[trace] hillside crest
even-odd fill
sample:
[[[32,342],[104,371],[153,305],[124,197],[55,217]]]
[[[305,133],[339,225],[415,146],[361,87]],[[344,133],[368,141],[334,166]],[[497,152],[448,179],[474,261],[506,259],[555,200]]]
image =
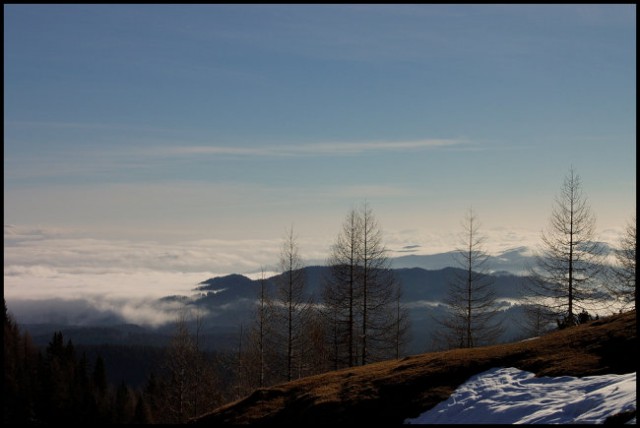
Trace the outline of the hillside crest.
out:
[[[312,424],[369,422],[398,424],[431,408],[448,397],[456,387],[474,375],[495,367],[512,367],[532,372],[539,376],[583,376],[605,374],[622,374],[636,371],[637,359],[636,310],[609,317],[526,341],[472,349],[459,349],[425,354],[317,375],[268,388],[259,389],[247,397],[219,408],[192,422],[209,424],[220,423],[281,423]]]

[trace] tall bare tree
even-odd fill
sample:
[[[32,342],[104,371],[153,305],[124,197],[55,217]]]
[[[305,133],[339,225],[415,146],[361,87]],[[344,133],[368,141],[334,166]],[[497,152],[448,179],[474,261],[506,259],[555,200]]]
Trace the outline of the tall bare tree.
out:
[[[374,312],[376,306],[388,306],[393,303],[393,286],[395,282],[386,254],[386,249],[382,241],[382,233],[370,207],[365,203],[362,210],[362,296],[361,361],[364,366],[369,360],[374,346],[373,342],[377,336],[384,332],[384,326],[380,325],[381,316]]]
[[[258,287],[255,312],[249,332],[244,360],[247,367],[249,380],[248,384],[253,388],[267,386],[273,384],[273,377],[270,369],[274,364],[275,359],[273,337],[275,325],[274,315],[275,309],[273,300],[270,294],[269,287],[270,284],[265,275],[264,267],[262,268],[260,277],[258,281]]]
[[[365,203],[357,210],[352,210],[347,217],[332,249],[328,262],[331,269],[325,285],[324,300],[333,352],[334,366],[350,366],[367,363],[395,356],[393,332],[402,332],[404,337],[407,328],[394,329],[394,316],[397,312],[396,299],[400,285],[395,279],[382,238],[382,231],[369,205]]]
[[[266,341],[270,327],[270,306],[269,297],[267,291],[267,283],[263,267],[261,272],[258,304],[256,318],[256,337],[259,365],[259,379],[258,383],[259,387],[265,386],[265,373],[266,369],[265,364],[266,360],[265,356],[266,352]]]
[[[330,339],[335,369],[343,365],[350,367],[354,366],[356,361],[356,340],[357,316],[359,312],[356,307],[356,302],[360,300],[361,252],[362,219],[357,211],[353,209],[349,213],[346,218],[341,231],[331,249],[331,253],[327,263],[330,268],[330,273],[324,291],[324,299],[330,332]]]
[[[330,351],[331,343],[327,341],[327,328],[326,320],[320,310],[314,309],[311,314],[311,318],[307,330],[307,335],[310,347],[304,362],[305,366],[309,367],[308,374],[312,375],[326,372],[332,369]]]
[[[279,338],[280,337],[285,357],[284,375],[288,381],[303,374],[303,369],[300,362],[304,360],[308,345],[305,330],[310,318],[312,306],[312,302],[305,289],[305,276],[304,265],[300,255],[296,237],[292,226],[284,240],[280,256],[280,267],[282,274],[277,277],[276,282],[277,293],[274,307],[281,326]]]
[[[586,303],[598,297],[597,280],[602,272],[604,248],[595,238],[595,217],[592,213],[586,197],[582,191],[582,181],[572,166],[565,178],[560,193],[556,198],[550,219],[548,230],[541,232],[542,247],[535,259],[535,265],[531,269],[531,281],[527,289],[535,305],[545,306],[561,326],[574,325],[578,323],[577,311],[587,312]]]
[[[194,333],[189,332],[189,314],[184,311],[179,314],[175,324],[175,332],[169,345],[163,366],[166,374],[166,379],[164,383],[163,409],[163,420],[174,423],[184,423],[189,419],[203,414],[219,403],[219,398],[217,380],[211,362],[207,360],[202,350],[202,337],[203,319],[201,315],[196,315],[192,323],[194,327]]]
[[[469,348],[495,343],[504,330],[498,320],[499,309],[497,304],[493,281],[487,273],[487,262],[489,257],[484,248],[485,237],[479,233],[480,226],[475,213],[470,208],[462,224],[463,230],[461,237],[461,245],[455,254],[456,260],[462,271],[455,275],[449,285],[447,297],[445,301],[449,309],[449,316],[442,322],[448,330],[449,346]]]
[[[617,262],[612,268],[612,277],[608,285],[609,290],[623,305],[623,309],[632,308],[636,308],[637,299],[636,278],[636,248],[637,244],[636,235],[636,216],[627,224],[624,232],[620,239],[618,247],[613,251]]]
[[[406,348],[409,340],[411,324],[408,310],[402,301],[402,287],[399,285],[396,289],[394,298],[395,310],[393,315],[392,330],[392,341],[394,349],[395,358],[398,359],[405,354]]]

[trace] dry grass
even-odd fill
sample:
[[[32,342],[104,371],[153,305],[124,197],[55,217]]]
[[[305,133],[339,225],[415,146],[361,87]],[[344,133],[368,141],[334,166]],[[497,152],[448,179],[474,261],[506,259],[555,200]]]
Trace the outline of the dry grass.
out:
[[[532,372],[539,376],[615,374],[634,372],[637,364],[636,312],[632,311],[547,335],[540,338],[516,343],[466,350],[462,349],[418,355],[310,377],[273,387],[258,390],[246,398],[222,407],[194,421],[206,424],[280,423],[315,424],[364,422],[394,424],[401,423],[405,418],[417,416],[448,397],[457,387],[471,376],[494,367],[514,367]]]

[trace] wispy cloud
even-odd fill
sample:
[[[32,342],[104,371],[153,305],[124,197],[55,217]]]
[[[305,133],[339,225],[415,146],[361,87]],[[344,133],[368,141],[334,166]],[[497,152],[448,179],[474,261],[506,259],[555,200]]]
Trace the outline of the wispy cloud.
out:
[[[147,153],[162,156],[218,155],[249,156],[330,156],[355,155],[373,152],[406,152],[465,145],[470,145],[469,141],[456,139],[424,139],[420,140],[398,141],[335,142],[326,142],[299,144],[293,144],[249,146],[207,145],[200,145],[165,147],[152,148],[144,151]]]
[[[221,159],[227,158],[236,160],[270,158],[288,158],[339,157],[389,153],[416,153],[421,151],[438,149],[459,150],[476,150],[481,146],[464,139],[430,139],[387,141],[289,143],[285,144],[277,144],[266,142],[251,144],[189,143],[188,138],[126,138],[131,144],[125,144],[119,136],[111,149],[104,148],[76,147],[48,153],[34,152],[19,154],[8,153],[5,159],[5,178],[12,180],[43,179],[49,177],[67,177],[88,176],[100,179],[112,177],[122,177],[124,173],[132,172],[136,174],[159,170],[173,164],[183,168],[191,161],[197,161],[207,157]]]

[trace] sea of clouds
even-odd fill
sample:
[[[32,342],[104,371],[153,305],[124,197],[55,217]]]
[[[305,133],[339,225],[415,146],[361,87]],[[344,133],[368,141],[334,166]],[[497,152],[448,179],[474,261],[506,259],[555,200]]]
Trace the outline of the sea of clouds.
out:
[[[283,236],[275,236],[271,239],[221,239],[206,237],[200,239],[163,241],[98,237],[80,231],[56,228],[4,225],[4,296],[10,309],[21,322],[49,322],[62,311],[71,323],[83,318],[87,322],[100,316],[114,315],[130,322],[147,325],[155,325],[171,320],[175,315],[175,307],[157,301],[162,297],[174,295],[190,296],[199,283],[212,277],[238,273],[254,278],[260,277],[262,269],[268,277],[278,271],[278,259],[283,240]],[[409,254],[433,254],[454,250],[458,242],[456,234],[406,230],[385,232],[385,241],[391,257]],[[497,253],[516,246],[534,245],[539,236],[537,232],[497,229],[489,231],[487,251]],[[307,265],[323,264],[335,237],[299,234],[298,239],[300,253]],[[90,317],[92,307],[96,316]]]

